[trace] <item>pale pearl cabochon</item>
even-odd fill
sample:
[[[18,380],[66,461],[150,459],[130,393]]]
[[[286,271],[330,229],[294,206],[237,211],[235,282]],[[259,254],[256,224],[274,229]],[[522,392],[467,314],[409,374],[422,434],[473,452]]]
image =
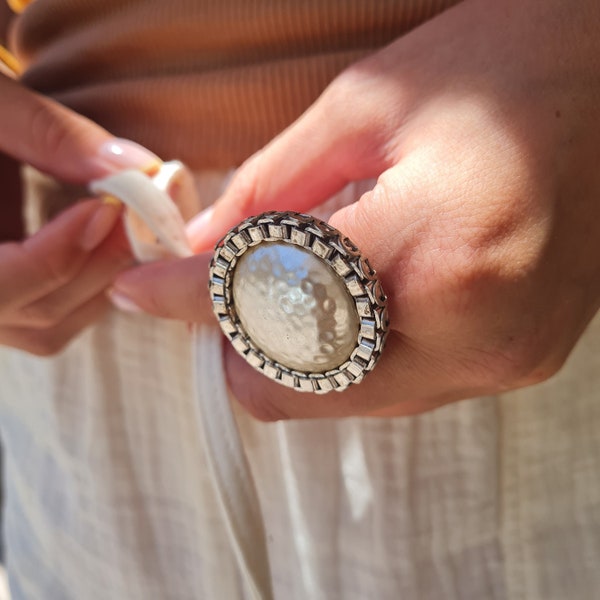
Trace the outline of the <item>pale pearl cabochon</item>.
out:
[[[348,359],[357,342],[359,320],[355,304],[343,281],[332,268],[311,252],[285,242],[267,242],[251,248],[241,256],[236,266],[232,286],[234,305],[241,324],[254,342],[268,357],[291,369],[307,372],[324,372],[338,367]]]

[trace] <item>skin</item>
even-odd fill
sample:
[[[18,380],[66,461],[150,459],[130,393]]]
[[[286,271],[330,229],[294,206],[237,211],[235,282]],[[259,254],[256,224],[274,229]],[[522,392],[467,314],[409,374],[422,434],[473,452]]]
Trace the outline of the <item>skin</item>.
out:
[[[376,177],[378,183],[355,203],[335,213],[329,221],[360,246],[381,277],[390,300],[391,333],[381,363],[362,383],[342,393],[316,396],[286,390],[255,372],[227,345],[224,359],[232,393],[251,414],[262,420],[370,415],[410,415],[461,399],[502,392],[545,380],[559,369],[600,304],[600,170],[597,165],[600,130],[600,5],[593,0],[579,2],[576,11],[567,0],[465,1],[341,74],[298,121],[244,165],[212,213],[189,225],[190,237],[199,253],[210,248],[215,239],[246,216],[272,209],[309,211],[350,181]],[[212,322],[207,291],[207,254],[185,260],[144,266],[120,275],[114,288],[152,315],[198,322]]]

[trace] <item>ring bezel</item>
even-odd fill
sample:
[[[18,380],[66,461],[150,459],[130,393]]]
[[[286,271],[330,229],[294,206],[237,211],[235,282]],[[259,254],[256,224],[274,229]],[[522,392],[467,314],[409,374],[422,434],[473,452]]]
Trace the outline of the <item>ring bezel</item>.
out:
[[[299,391],[325,393],[333,390],[342,391],[352,384],[358,383],[373,369],[381,354],[389,327],[386,296],[374,270],[352,242],[340,232],[325,222],[309,215],[292,212],[268,212],[247,219],[231,230],[216,244],[209,272],[209,289],[214,311],[222,330],[238,353],[244,357],[251,366],[276,382]],[[348,359],[338,367],[324,372],[307,372],[291,369],[272,359],[253,342],[237,316],[233,300],[232,284],[236,263],[249,248],[265,242],[280,242],[289,243],[310,251],[330,266],[343,282],[354,302],[359,320],[357,342]]]

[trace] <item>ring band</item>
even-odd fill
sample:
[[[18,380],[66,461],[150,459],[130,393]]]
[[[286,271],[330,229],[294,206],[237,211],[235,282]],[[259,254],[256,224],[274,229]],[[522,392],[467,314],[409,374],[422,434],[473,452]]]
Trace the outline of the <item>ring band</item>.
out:
[[[299,391],[318,393],[343,390],[352,384],[358,383],[373,369],[381,354],[389,327],[386,296],[374,270],[352,242],[340,232],[325,222],[308,215],[291,212],[269,212],[245,220],[226,234],[217,244],[210,266],[209,287],[214,312],[224,333],[237,351],[253,367],[274,381]]]

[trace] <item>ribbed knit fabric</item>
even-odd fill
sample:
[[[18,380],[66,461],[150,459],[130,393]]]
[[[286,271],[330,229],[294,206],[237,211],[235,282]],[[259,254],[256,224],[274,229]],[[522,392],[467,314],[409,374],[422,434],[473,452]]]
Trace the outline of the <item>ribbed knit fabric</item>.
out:
[[[452,4],[457,0],[137,0],[35,0],[15,22],[11,47],[27,69],[23,80],[27,85],[52,96],[104,126],[117,135],[137,140],[166,159],[179,158],[195,169],[236,166],[299,116],[316,98],[337,73],[362,56],[387,43]]]

